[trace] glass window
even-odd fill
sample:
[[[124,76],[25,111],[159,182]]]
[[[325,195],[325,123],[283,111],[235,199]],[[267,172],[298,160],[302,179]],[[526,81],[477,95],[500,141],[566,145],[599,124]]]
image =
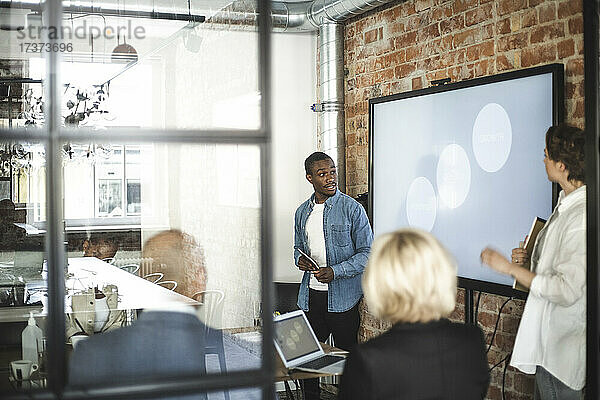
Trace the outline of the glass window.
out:
[[[261,253],[263,219],[261,153],[269,135],[259,130],[263,94],[260,90],[259,37],[256,26],[256,4],[246,3],[247,11],[233,10],[225,0],[194,5],[180,1],[148,11],[135,4],[90,12],[63,2],[64,13],[51,22],[59,32],[59,46],[50,46],[51,52],[29,55],[19,49],[45,26],[35,2],[27,4],[37,10],[9,10],[10,20],[24,25],[14,30],[0,30],[0,61],[16,65],[16,74],[29,81],[15,83],[16,108],[6,113],[0,106],[0,138],[7,138],[7,129],[18,139],[6,146],[22,145],[26,156],[10,162],[6,190],[15,205],[14,218],[21,218],[14,236],[1,236],[14,248],[0,253],[0,273],[6,266],[19,275],[0,275],[0,298],[14,303],[0,309],[0,361],[12,367],[0,371],[0,393],[10,393],[69,389],[80,386],[115,392],[120,384],[134,384],[133,391],[140,391],[144,379],[160,384],[166,376],[202,381],[204,375],[243,372],[249,387],[264,387],[269,383],[259,370],[270,354],[262,349],[261,313],[264,260]],[[42,336],[34,338],[36,359],[30,364],[13,368],[10,362],[22,359],[21,331],[29,316],[22,311],[15,325],[5,324],[7,316],[28,301]],[[213,393],[262,399],[261,389],[239,389],[226,377],[213,377],[222,380],[224,388]],[[44,58],[56,51],[64,53],[51,64]],[[54,108],[59,127],[47,123]],[[49,238],[54,252],[42,251]],[[248,146],[248,135],[260,138]],[[50,0],[49,7],[58,5],[60,0]],[[24,239],[35,238],[33,245]]]

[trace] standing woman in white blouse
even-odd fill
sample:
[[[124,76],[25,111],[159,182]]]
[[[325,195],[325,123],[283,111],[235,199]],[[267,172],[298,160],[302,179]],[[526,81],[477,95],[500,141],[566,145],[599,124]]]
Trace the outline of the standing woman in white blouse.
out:
[[[527,252],[522,248],[513,249],[510,261],[495,250],[487,248],[482,251],[480,260],[496,271],[513,276],[520,284],[528,287],[530,291],[519,327],[510,364],[525,373],[536,375],[536,398],[542,400],[553,399],[560,400],[583,399],[583,389],[585,384],[586,342],[586,198],[584,150],[585,140],[584,132],[577,128],[565,125],[551,126],[547,131],[544,163],[549,180],[559,184],[562,189],[555,209],[537,238],[531,258],[532,272],[520,266],[527,261]]]

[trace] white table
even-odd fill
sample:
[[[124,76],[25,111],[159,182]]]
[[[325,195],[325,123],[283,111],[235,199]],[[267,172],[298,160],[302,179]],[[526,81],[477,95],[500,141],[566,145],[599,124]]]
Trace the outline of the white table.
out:
[[[169,304],[176,304],[199,305],[199,302],[146,280],[93,257],[68,258],[68,275],[65,286],[67,293],[65,301],[65,312],[70,312],[70,295],[97,285],[100,290],[104,285],[113,284],[118,287],[119,300],[118,309],[123,310],[138,310],[148,308],[168,308]],[[29,312],[33,312],[35,317],[45,317],[47,313],[47,301],[43,301],[44,305],[36,307],[8,307],[0,308],[0,322],[26,321],[29,316]]]

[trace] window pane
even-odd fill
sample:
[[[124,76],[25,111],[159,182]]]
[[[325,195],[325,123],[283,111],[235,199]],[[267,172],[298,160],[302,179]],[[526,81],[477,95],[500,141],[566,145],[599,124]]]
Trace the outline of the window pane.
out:
[[[139,215],[141,212],[141,186],[139,180],[127,179],[127,215]]]
[[[8,177],[9,181],[1,181],[5,189],[0,192],[0,394],[11,394],[39,389],[45,386],[46,367],[45,360],[47,355],[44,351],[46,319],[47,315],[47,286],[46,282],[47,270],[44,251],[45,241],[45,230],[36,226],[40,216],[40,211],[45,211],[45,148],[38,143],[14,142],[0,142],[0,175]],[[30,311],[37,327],[28,327],[24,334]]]
[[[260,249],[260,157],[259,147],[244,145],[154,144],[132,146],[133,152],[126,149],[126,178],[130,161],[137,161],[139,175],[137,179],[126,179],[127,210],[139,213],[138,225],[91,224],[78,230],[69,227],[69,270],[67,308],[67,337],[86,336],[73,353],[69,347],[70,383],[86,385],[98,384],[106,386],[118,379],[162,376],[172,374],[180,375],[191,372],[208,374],[260,368],[262,355],[260,325],[261,298]],[[119,180],[99,179],[99,190],[105,200],[105,212],[116,205],[109,200],[118,197]],[[100,354],[119,361],[92,369],[83,367],[93,361],[99,364]],[[65,182],[66,186],[86,186],[86,182]],[[162,361],[150,362],[151,357],[159,357]],[[93,293],[95,286],[102,294]]]
[[[121,207],[122,203],[122,181],[113,179],[112,180],[104,179],[99,179],[98,184],[98,216],[123,216],[123,211]]]

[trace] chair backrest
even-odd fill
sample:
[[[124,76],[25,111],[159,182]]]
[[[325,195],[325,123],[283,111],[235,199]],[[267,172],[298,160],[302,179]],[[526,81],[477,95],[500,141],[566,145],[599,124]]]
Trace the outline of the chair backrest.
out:
[[[202,303],[201,312],[201,319],[208,328],[221,329],[222,318],[224,299],[225,295],[223,291],[216,289],[208,290],[198,292],[192,295],[192,298]]]
[[[164,274],[159,272],[154,272],[156,273],[152,273],[144,275],[143,278],[148,280],[152,282],[153,283],[158,283],[164,276]]]
[[[112,265],[114,265],[115,259],[112,257],[108,257],[110,258],[106,258],[102,259],[102,261],[106,262]]]
[[[140,268],[141,267],[137,264],[128,264],[126,265],[120,266],[119,268],[128,272],[132,274],[137,274]]]
[[[172,291],[173,291],[177,288],[177,284],[178,285],[176,281],[157,281],[159,282],[154,282],[158,285],[163,286],[167,288]],[[168,286],[173,286],[169,288]]]

